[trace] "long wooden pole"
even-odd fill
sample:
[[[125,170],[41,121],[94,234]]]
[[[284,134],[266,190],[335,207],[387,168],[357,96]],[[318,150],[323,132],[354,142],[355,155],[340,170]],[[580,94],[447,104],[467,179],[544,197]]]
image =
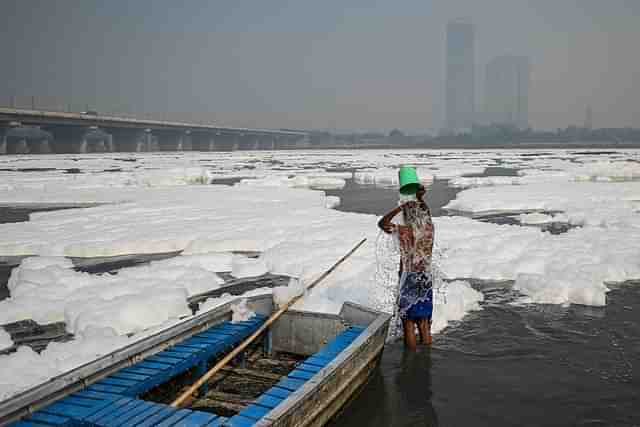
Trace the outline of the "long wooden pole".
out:
[[[331,267],[309,285],[302,294],[296,296],[271,315],[256,331],[222,359],[176,399],[171,404],[172,407],[179,407],[190,398],[193,393],[242,351],[257,338],[289,308],[304,296],[307,291],[312,289],[323,280],[358,249],[361,246],[365,243],[366,239],[363,239],[345,255],[340,259]]]

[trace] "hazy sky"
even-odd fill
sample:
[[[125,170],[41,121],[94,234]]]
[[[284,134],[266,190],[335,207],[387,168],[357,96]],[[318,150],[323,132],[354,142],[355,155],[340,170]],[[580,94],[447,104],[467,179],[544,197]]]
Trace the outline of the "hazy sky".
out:
[[[509,53],[531,57],[530,123],[537,128],[552,128],[583,123],[587,104],[592,106],[595,127],[640,126],[640,0],[193,0],[0,0],[0,104],[6,104],[12,95],[23,100],[35,94],[44,104],[70,104],[83,109],[86,103],[100,111],[130,111],[173,115],[180,118],[216,120],[225,124],[264,127],[368,129],[424,129],[441,127],[444,116],[445,26],[449,19],[466,18],[476,25],[476,99],[481,107],[485,65],[492,57]]]

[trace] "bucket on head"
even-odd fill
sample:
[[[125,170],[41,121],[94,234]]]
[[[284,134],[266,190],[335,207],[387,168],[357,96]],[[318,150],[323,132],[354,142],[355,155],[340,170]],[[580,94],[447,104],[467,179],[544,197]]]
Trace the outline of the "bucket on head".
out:
[[[399,189],[400,193],[404,195],[408,195],[415,194],[420,184],[417,174],[416,169],[411,166],[402,166],[399,170]]]

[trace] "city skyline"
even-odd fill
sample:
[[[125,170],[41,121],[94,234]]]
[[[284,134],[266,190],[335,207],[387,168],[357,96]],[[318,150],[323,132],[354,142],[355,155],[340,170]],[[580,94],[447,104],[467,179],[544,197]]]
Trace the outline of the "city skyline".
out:
[[[76,110],[90,108],[193,120],[214,120],[229,126],[319,129],[437,129],[445,125],[446,23],[461,16],[475,25],[476,87],[476,108],[482,108],[485,65],[492,57],[505,54],[528,55],[532,68],[529,102],[529,123],[538,130],[584,124],[585,106],[591,105],[599,127],[640,127],[639,86],[640,58],[632,54],[640,34],[640,2],[625,0],[559,0],[488,0],[480,3],[469,0],[405,0],[395,3],[359,0],[315,2],[275,0],[266,4],[242,0],[226,3],[193,0],[179,7],[168,0],[149,2],[81,0],[44,1],[40,0],[1,0],[3,13],[0,18],[5,37],[0,38],[3,65],[0,69],[0,103],[8,104],[13,96],[28,106],[31,95],[57,106],[73,105]]]
[[[446,32],[446,71],[445,94],[445,129],[452,132],[470,130],[476,121],[475,80],[475,30],[473,23],[459,19],[448,22]]]
[[[500,55],[492,59],[486,66],[483,117],[478,121],[482,124],[490,124],[509,125],[522,129],[529,128],[528,111],[529,89],[531,68],[528,57],[513,55]]]

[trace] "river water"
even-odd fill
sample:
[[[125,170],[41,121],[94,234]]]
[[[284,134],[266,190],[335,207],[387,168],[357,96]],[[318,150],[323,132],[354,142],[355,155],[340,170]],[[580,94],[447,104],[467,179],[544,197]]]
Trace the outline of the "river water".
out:
[[[517,295],[504,284],[484,283],[479,289],[485,296],[481,311],[471,313],[462,321],[435,335],[432,348],[420,347],[417,352],[406,351],[400,341],[387,344],[380,364],[371,381],[331,426],[618,426],[640,426],[640,383],[633,370],[640,360],[640,292],[637,285],[618,285],[607,295],[607,307],[540,305],[516,305]],[[343,190],[330,193],[344,198],[339,209],[381,215],[397,204],[396,190],[361,186],[350,182]],[[445,214],[442,208],[458,191],[437,180],[427,191],[427,200],[435,216]]]
[[[507,285],[484,283],[479,289],[486,295],[481,310],[473,313],[434,336],[433,347],[420,347],[416,353],[405,350],[401,342],[389,342],[372,380],[331,425],[336,426],[628,426],[640,426],[640,383],[633,370],[640,360],[640,291],[638,286],[618,285],[608,294],[606,308],[576,306],[564,307],[552,305],[516,305],[517,296]],[[340,210],[381,215],[397,204],[397,190],[357,184],[349,180],[345,189],[326,192],[341,197]],[[460,190],[449,187],[446,181],[436,181],[428,188],[427,199],[434,216],[447,214],[442,208]],[[28,211],[21,209],[0,209],[0,223],[26,219]],[[6,296],[6,283],[11,267],[5,266],[0,271],[0,299]],[[118,267],[147,261],[133,257]],[[96,272],[112,269],[97,264],[87,269]],[[490,172],[510,174],[508,170]]]

